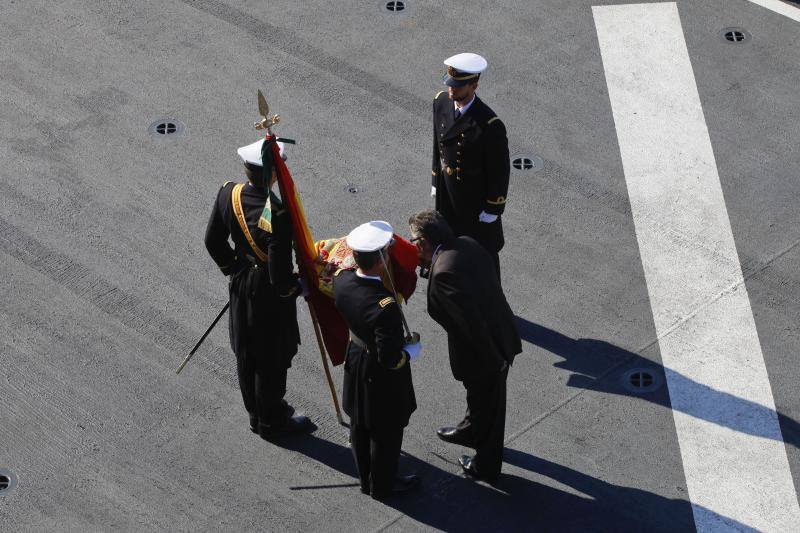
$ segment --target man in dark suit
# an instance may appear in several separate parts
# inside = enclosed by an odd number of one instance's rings
[[[448,68],[443,80],[448,89],[437,94],[433,103],[433,125],[432,194],[435,198],[435,207],[445,218],[457,236],[466,235],[472,237],[484,246],[489,253],[499,277],[499,252],[504,244],[502,218],[508,190],[510,167],[508,144],[505,126],[492,110],[476,94],[480,75],[487,66],[486,60],[477,54],[463,53],[451,57],[444,61]]]
[[[513,314],[505,298],[498,280],[493,271],[493,262],[487,251],[472,238],[465,236],[455,237],[445,218],[437,211],[424,211],[411,217],[409,221],[413,241],[418,247],[421,267],[429,269],[427,300],[429,315],[447,331],[450,364],[454,377],[463,383],[467,394],[467,408],[465,418],[454,427],[443,427],[438,430],[438,436],[443,440],[476,448],[474,458],[464,454],[459,461],[466,475],[488,481],[496,480],[501,470],[504,437],[507,373],[515,355],[521,352],[521,343]]]
[[[393,233],[391,226],[387,222],[375,221],[359,226],[348,235],[346,242],[352,250],[357,270],[341,270],[334,276],[334,303],[351,331],[344,367],[343,404],[345,412],[350,416],[351,444],[361,483],[361,491],[379,500],[409,490],[420,484],[417,475],[397,476],[398,460],[402,444],[403,432],[416,405],[409,359],[419,354],[419,343],[407,345],[403,332],[402,313],[394,295],[383,286],[380,276],[385,267],[382,252],[390,243]]]
[[[300,341],[296,312],[296,299],[299,289],[292,263],[292,230],[288,215],[271,189],[276,179],[272,160],[262,161],[262,140],[240,148],[238,152],[244,163],[247,183],[226,182],[218,192],[206,230],[205,245],[224,275],[229,276],[230,316],[230,341],[237,360],[237,373],[245,407],[249,414],[251,430],[266,439],[289,433],[307,431],[313,427],[307,417],[293,414],[294,410],[285,400],[287,373]],[[265,151],[271,158],[272,148]]]

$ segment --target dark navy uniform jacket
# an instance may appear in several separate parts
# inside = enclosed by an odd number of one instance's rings
[[[411,414],[417,408],[409,361],[403,351],[404,337],[400,310],[397,303],[381,281],[358,277],[355,271],[345,270],[338,273],[334,278],[334,292],[335,304],[351,331],[359,340],[349,342],[344,368],[343,405],[353,424],[364,426],[373,431],[401,428],[407,425]]]
[[[432,185],[436,187],[436,208],[446,219],[457,235],[467,235],[476,239],[490,251],[497,252],[503,247],[504,241],[501,218],[492,223],[480,223],[478,218],[481,211],[491,214],[501,215],[504,210],[509,183],[510,165],[507,139],[505,126],[492,110],[477,96],[466,113],[456,120],[454,116],[454,104],[445,92],[440,92],[433,101],[433,142]]]
[[[300,341],[299,330],[296,317],[296,304],[297,284],[292,262],[292,231],[288,213],[281,209],[276,197],[272,194],[271,231],[266,231],[258,226],[268,198],[266,190],[245,183],[241,195],[242,211],[251,236],[260,250],[268,255],[267,261],[262,261],[249,243],[237,220],[232,203],[232,194],[236,183],[228,182],[219,191],[206,229],[205,242],[208,252],[225,275],[229,275],[231,345],[238,358],[260,365],[271,364],[288,367]]]

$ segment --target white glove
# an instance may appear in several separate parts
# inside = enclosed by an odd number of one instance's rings
[[[421,344],[418,340],[418,342],[410,344],[405,344],[402,349],[407,353],[410,360],[415,360],[420,356],[422,349]]]
[[[496,221],[498,217],[498,215],[493,214],[489,214],[484,211],[482,211],[479,216],[479,221],[485,223],[492,223]]]
[[[414,331],[410,337],[406,337],[407,343],[403,345],[403,350],[408,354],[410,361],[418,358],[421,353],[422,348],[421,347],[420,335]]]
[[[435,197],[436,195],[436,188],[437,187],[433,186],[431,188],[431,197]]]

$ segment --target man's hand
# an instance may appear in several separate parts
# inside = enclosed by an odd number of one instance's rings
[[[301,290],[303,298],[307,299],[308,298],[310,293],[307,285],[304,278],[302,277],[298,277],[298,284]]]
[[[498,217],[498,215],[491,214],[487,213],[484,211],[482,211],[479,216],[479,221],[483,223],[492,223],[496,221]]]

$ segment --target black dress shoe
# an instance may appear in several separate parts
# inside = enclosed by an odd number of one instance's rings
[[[284,399],[285,400],[281,400],[281,402],[284,408],[284,411],[287,417],[289,417],[293,416],[295,412],[295,408],[292,406]]]
[[[437,436],[442,440],[451,443],[465,446],[475,448],[475,444],[470,431],[459,430],[458,428],[452,427],[443,427],[437,430]]]
[[[459,459],[459,463],[462,468],[463,473],[468,477],[474,479],[485,481],[488,483],[493,483],[497,480],[497,476],[491,477],[484,476],[478,473],[473,458],[467,455],[462,455]]]
[[[284,423],[279,425],[271,425],[259,424],[259,433],[261,437],[267,440],[281,436],[312,431],[315,427],[308,417],[300,415],[295,415],[286,419]]]
[[[401,476],[396,476],[392,491],[393,494],[401,494],[415,489],[419,487],[421,483],[420,476],[413,474],[409,475]]]
[[[397,476],[390,492],[383,494],[372,491],[372,497],[377,500],[381,500],[391,496],[400,495],[409,492],[418,488],[421,483],[419,475],[407,475],[405,476]]]
[[[281,399],[281,404],[286,418],[289,418],[293,416],[295,412],[295,408],[289,404],[285,399]],[[252,432],[257,434],[260,433],[259,426],[259,416],[250,415],[250,425],[249,427]]]

